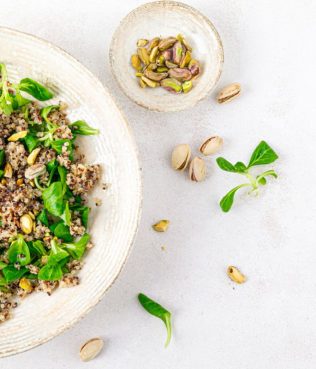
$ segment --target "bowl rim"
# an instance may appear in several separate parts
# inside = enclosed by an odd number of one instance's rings
[[[173,112],[186,110],[195,106],[199,102],[207,97],[216,87],[222,73],[224,61],[224,52],[222,40],[217,30],[209,18],[197,9],[191,6],[181,2],[170,0],[157,0],[159,1],[154,1],[143,4],[135,8],[126,15],[120,22],[113,34],[109,50],[109,58],[111,71],[117,83],[126,96],[138,105],[151,111],[160,112]],[[219,46],[219,55],[220,61],[218,71],[213,85],[208,88],[196,99],[192,101],[183,108],[181,107],[170,108],[158,107],[151,107],[143,103],[142,99],[137,99],[135,96],[122,86],[115,72],[114,63],[115,65],[115,58],[114,56],[116,39],[125,21],[139,11],[143,9],[149,9],[158,5],[167,6],[171,6],[178,7],[194,15],[202,18],[209,26],[214,34]]]
[[[13,350],[0,352],[0,358],[11,356],[28,351],[41,345],[53,339],[71,328],[85,317],[103,298],[108,290],[111,288],[118,278],[126,264],[133,248],[139,227],[142,212],[143,202],[143,177],[141,169],[139,152],[133,132],[129,123],[125,115],[119,107],[116,101],[107,88],[86,66],[73,56],[62,48],[47,40],[38,36],[6,26],[0,26],[0,34],[2,31],[17,36],[26,37],[49,47],[60,54],[74,64],[86,74],[88,75],[101,90],[103,94],[111,98],[113,104],[127,129],[127,133],[133,149],[138,169],[135,174],[137,175],[139,203],[136,212],[136,223],[127,250],[126,257],[122,260],[119,268],[111,283],[93,300],[82,314],[69,322],[69,323],[56,330],[53,334],[38,341],[35,339],[32,343],[27,346],[21,346],[14,351]]]

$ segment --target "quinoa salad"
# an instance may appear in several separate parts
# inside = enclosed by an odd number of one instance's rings
[[[98,130],[91,127],[84,121],[71,122],[67,117],[66,104],[50,105],[43,106],[38,101],[50,100],[54,95],[51,91],[39,83],[29,78],[24,78],[17,84],[9,82],[5,65],[0,63],[0,323],[10,318],[12,308],[16,307],[19,300],[36,291],[42,291],[50,295],[55,288],[73,286],[79,283],[78,272],[82,266],[82,259],[87,249],[93,247],[87,232],[89,213],[90,209],[87,205],[87,195],[100,179],[100,166],[84,164],[84,155],[80,154],[76,145],[77,135],[98,135]]]

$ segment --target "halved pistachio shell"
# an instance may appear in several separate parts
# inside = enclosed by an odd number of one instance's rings
[[[144,83],[146,83],[146,85],[152,88],[154,88],[158,86],[160,86],[158,85],[160,84],[155,81],[153,81],[148,78],[144,76],[141,77],[141,78]]]
[[[6,163],[5,167],[4,168],[4,177],[8,178],[12,178],[13,172],[13,171],[12,167],[10,163]]]
[[[155,46],[151,51],[149,59],[151,63],[155,62],[156,60],[156,58],[158,54],[159,50],[158,51],[158,46]]]
[[[165,78],[167,79],[163,79],[160,84],[161,84],[161,86],[167,90],[167,91],[175,93],[180,93],[182,90],[182,86],[180,82],[173,78]]]
[[[8,141],[13,142],[17,141],[22,138],[23,138],[27,135],[28,131],[26,130],[24,131],[17,132],[12,135],[8,138]]]
[[[174,44],[173,49],[173,60],[172,60],[175,64],[179,65],[182,59],[182,57],[184,54],[184,49],[182,43],[178,41]]]
[[[219,136],[213,136],[209,138],[201,145],[201,146],[199,150],[205,156],[213,154],[219,151],[221,148],[223,144],[223,139]]]
[[[191,55],[190,51],[186,51],[186,52],[182,59],[180,63],[180,68],[184,68],[184,67],[188,66],[188,65],[191,60]]]
[[[174,149],[172,153],[171,162],[172,168],[176,170],[181,171],[185,170],[189,162],[191,155],[191,150],[189,145],[187,144],[178,144]]]
[[[239,96],[241,92],[241,85],[238,83],[233,83],[223,88],[217,96],[217,99],[218,103],[225,103],[230,101]]]
[[[197,76],[200,72],[200,65],[198,61],[194,59],[192,59],[189,64],[188,67],[192,75],[193,76]]]
[[[141,61],[146,65],[150,64],[149,55],[146,48],[144,47],[140,47],[137,49],[137,53]]]
[[[35,148],[30,154],[27,159],[27,164],[32,165],[34,164],[36,159],[38,155],[41,150],[41,148]]]
[[[25,178],[29,179],[33,179],[46,173],[46,166],[43,164],[34,164],[26,169],[25,172]]]
[[[187,93],[192,89],[193,85],[192,81],[185,81],[182,85],[182,87],[183,93]]]
[[[147,46],[149,53],[154,47],[158,46],[159,42],[160,42],[160,38],[158,37],[153,38],[152,40],[150,40],[148,45]]]
[[[189,176],[192,181],[194,181],[199,182],[204,180],[206,176],[206,167],[205,163],[203,159],[199,157],[195,157],[191,162],[190,164],[189,171]]]
[[[241,273],[237,267],[233,266],[229,266],[227,269],[227,274],[231,280],[239,284],[241,284],[245,282],[246,281],[246,277]]]
[[[30,234],[32,232],[33,228],[33,221],[30,215],[28,214],[24,214],[20,219],[20,226],[24,234]]]
[[[168,38],[161,40],[158,45],[160,51],[163,51],[170,48],[170,47],[174,45],[175,42],[177,42],[177,39],[174,37],[168,37]]]
[[[174,78],[181,82],[184,81],[190,80],[192,77],[191,73],[188,69],[180,68],[174,68],[169,70],[169,76],[172,78]]]
[[[131,64],[135,70],[140,71],[142,68],[141,61],[138,55],[135,54],[131,56]]]
[[[137,47],[143,47],[147,45],[148,44],[148,40],[144,39],[139,39],[137,42]]]
[[[165,78],[169,77],[168,76],[168,73],[158,73],[148,70],[147,69],[144,73],[144,75],[148,78],[153,81],[159,82]]]
[[[168,67],[170,69],[177,68],[178,66],[178,65],[167,60],[166,60],[165,64],[167,68]]]
[[[152,226],[155,231],[160,232],[164,232],[168,229],[170,222],[169,220],[161,220]]]
[[[85,362],[89,361],[95,358],[101,351],[104,345],[103,339],[99,338],[93,338],[86,342],[80,349],[80,359]]]

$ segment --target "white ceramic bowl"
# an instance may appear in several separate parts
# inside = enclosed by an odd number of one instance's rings
[[[110,49],[110,63],[115,77],[125,94],[135,102],[140,105],[151,110],[163,112],[183,110],[192,107],[200,100],[206,97],[215,86],[221,74],[224,57],[222,44],[218,33],[208,18],[195,9],[182,3],[170,1],[158,1],[143,5],[130,12],[121,22],[113,37]],[[178,35],[179,33],[183,34],[193,49],[192,56],[201,62],[202,68],[202,73],[194,83],[194,87],[188,94],[173,94],[161,88],[140,88],[134,70],[130,64],[130,56],[136,52],[136,41],[141,38],[150,39],[157,36],[165,37]]]
[[[136,231],[140,214],[141,194],[141,182],[136,148],[127,123],[109,93],[97,79],[83,66],[67,53],[47,42],[30,35],[0,27],[0,58],[7,66],[10,79],[16,81],[22,77],[30,77],[49,85],[56,94],[56,101],[61,100],[69,104],[70,117],[74,120],[82,118],[101,131],[99,136],[82,137],[82,149],[86,154],[87,162],[101,163],[103,174],[102,182],[109,183],[108,191],[102,191],[101,184],[91,196],[102,199],[102,206],[98,207],[92,204],[92,211],[90,232],[95,245],[85,259],[85,265],[80,273],[81,285],[71,288],[59,289],[50,296],[43,293],[35,293],[29,296],[14,310],[12,319],[0,325],[0,357],[17,353],[41,344],[69,328],[88,312],[101,298],[117,277],[129,253]]]

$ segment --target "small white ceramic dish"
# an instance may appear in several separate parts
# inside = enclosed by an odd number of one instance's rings
[[[102,199],[102,204],[99,208],[92,204],[92,210],[90,222],[90,231],[95,247],[89,251],[83,268],[80,273],[81,285],[71,288],[60,288],[50,296],[44,293],[34,293],[22,301],[18,308],[13,310],[12,319],[0,325],[0,357],[11,355],[31,348],[45,342],[69,328],[88,312],[101,298],[117,277],[127,257],[134,239],[140,214],[141,196],[141,180],[135,144],[125,120],[109,93],[97,79],[81,64],[65,52],[53,45],[36,37],[12,30],[0,27],[0,58],[7,66],[10,79],[16,81],[23,77],[33,78],[49,86],[55,92],[56,98],[49,101],[49,105],[59,100],[67,102],[71,120],[83,119],[101,130],[99,136],[82,137],[80,148],[86,154],[87,162],[101,163],[103,174],[102,182],[109,183],[109,188],[105,191],[100,186],[90,197]]]
[[[208,18],[195,9],[185,4],[172,1],[157,1],[140,6],[128,14],[121,22],[113,37],[110,49],[110,62],[115,78],[126,95],[139,105],[154,111],[166,112],[183,110],[192,107],[200,100],[206,97],[215,86],[221,74],[224,59],[222,43],[219,35],[215,28]],[[161,88],[140,88],[134,70],[130,64],[130,56],[136,52],[136,41],[141,38],[150,39],[157,36],[165,37],[183,34],[193,49],[192,57],[202,63],[202,73],[194,83],[194,87],[188,94],[173,94]]]

